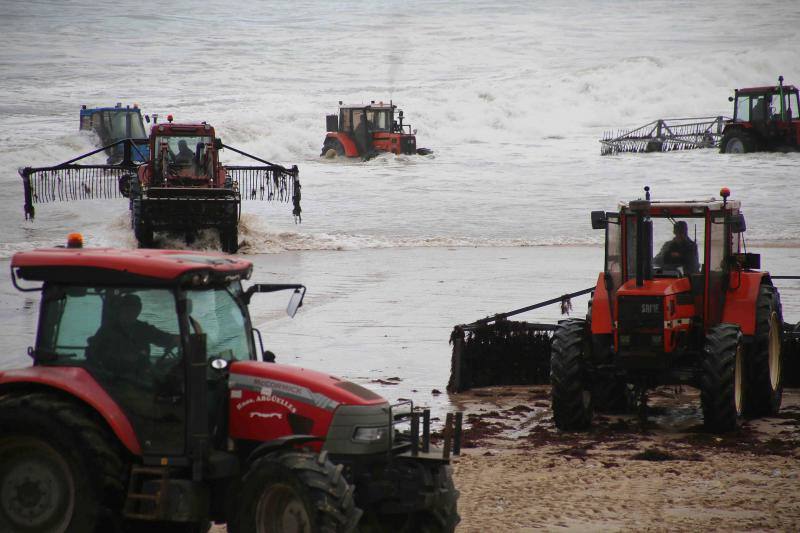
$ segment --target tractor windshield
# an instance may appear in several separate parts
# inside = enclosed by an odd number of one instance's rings
[[[649,218],[652,226],[652,249],[644,252],[650,254],[650,259],[654,276],[686,276],[702,272],[702,266],[705,235],[705,219],[701,217],[657,217],[653,216]],[[627,279],[633,279],[636,274],[636,217],[628,217],[627,238],[626,246],[627,252]]]
[[[205,333],[207,343],[206,347],[208,359],[221,358],[228,361],[241,360],[249,360],[253,352],[252,340],[244,307],[241,301],[242,292],[240,283],[236,282],[226,287],[217,287],[187,291],[188,298],[191,303],[190,308],[190,325],[194,332]]]
[[[193,175],[210,176],[211,169],[207,168],[210,161],[206,152],[207,148],[213,141],[211,136],[171,136],[161,135],[156,137],[155,144],[157,152],[160,156],[156,160],[156,173],[160,174],[163,166],[167,166],[168,170],[173,171],[191,169]]]

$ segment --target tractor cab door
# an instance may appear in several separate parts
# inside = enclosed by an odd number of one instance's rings
[[[145,454],[177,455],[184,453],[185,437],[185,388],[181,346],[174,293],[167,288],[101,287],[67,285],[48,285],[44,290],[40,323],[35,354],[37,364],[60,366],[77,366],[85,368],[126,414]]]
[[[618,213],[606,213],[607,224],[605,230],[606,234],[605,239],[605,281],[609,296],[610,312],[610,316],[614,317],[616,296],[616,292],[623,282],[622,278],[623,274],[622,264],[622,229],[620,225],[620,218]]]
[[[727,273],[728,269],[728,252],[730,236],[723,211],[711,212],[707,223],[708,245],[705,251],[706,288],[705,293],[705,315],[704,319],[706,329],[721,322],[724,300],[728,279]]]

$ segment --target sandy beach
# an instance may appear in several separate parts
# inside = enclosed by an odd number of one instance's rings
[[[702,432],[697,393],[692,389],[662,389],[652,396],[651,405],[654,412],[643,429],[635,416],[598,416],[590,433],[561,433],[552,426],[547,386],[485,388],[452,396],[453,402],[462,407],[473,426],[465,433],[465,453],[455,462],[455,482],[462,495],[458,504],[462,518],[459,532],[509,531],[797,531],[800,525],[800,391],[786,390],[782,410],[777,417],[746,422],[735,434],[715,435]]]

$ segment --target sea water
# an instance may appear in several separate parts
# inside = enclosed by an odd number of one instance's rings
[[[63,243],[67,232],[82,231],[89,245],[134,247],[125,199],[38,205],[35,221],[24,221],[18,167],[53,165],[95,147],[96,138],[77,131],[79,107],[137,103],[146,113],[173,114],[176,121],[209,121],[225,143],[276,163],[299,166],[303,192],[303,221],[295,225],[288,205],[243,201],[242,253],[257,264],[254,280],[303,282],[310,286],[306,303],[293,322],[280,315],[280,295],[255,297],[253,317],[279,360],[317,368],[365,383],[389,377],[402,378],[400,387],[373,384],[389,397],[414,396],[420,402],[438,402],[429,391],[444,388],[449,370],[449,327],[593,285],[602,265],[602,233],[590,230],[589,212],[642,196],[648,184],[655,199],[706,199],[726,185],[744,206],[749,250],[762,253],[763,266],[776,274],[800,274],[800,211],[795,193],[800,153],[728,155],[708,150],[601,157],[598,140],[606,130],[633,128],[659,118],[731,115],[733,87],[800,82],[796,48],[800,38],[800,12],[791,2],[542,0],[534,2],[261,2],[43,1],[0,2],[0,259],[2,368],[28,364],[24,349],[34,341],[37,293],[18,293],[10,286],[7,265],[14,251]],[[417,131],[417,144],[435,150],[432,156],[382,155],[368,162],[320,159],[326,114],[335,113],[340,100],[350,104],[393,101]],[[782,285],[786,313],[800,319],[800,288],[791,282]],[[216,249],[216,237],[204,234],[194,246]],[[544,310],[525,318],[557,320],[558,310]],[[240,155],[223,150],[223,162],[247,163]],[[585,312],[585,300],[574,303],[577,316]],[[186,246],[173,238],[162,245]]]

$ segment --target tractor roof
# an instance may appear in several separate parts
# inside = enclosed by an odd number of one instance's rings
[[[200,135],[215,136],[215,132],[213,127],[205,122],[197,123],[179,123],[166,122],[155,124],[151,128],[151,135]]]
[[[671,211],[690,211],[697,209],[716,211],[722,210],[723,206],[723,201],[716,198],[711,198],[704,200],[691,200],[687,201],[667,200],[662,201],[658,200],[651,200],[649,212],[652,214],[657,214],[659,210],[665,209]],[[728,200],[726,209],[738,210],[742,204],[737,200]],[[631,203],[636,202],[640,202],[643,200],[638,200],[631,202],[620,202],[619,207],[622,210],[627,210],[631,208]]]
[[[396,108],[397,106],[390,103],[388,104],[381,102],[377,103],[373,102],[369,104],[351,105],[340,105],[340,109],[367,109],[390,110]]]
[[[752,87],[746,88],[741,88],[736,90],[737,94],[743,95],[752,94],[763,94],[767,93],[772,94],[776,94],[780,92],[780,87],[773,85],[771,86]],[[782,89],[784,93],[791,93],[798,92],[798,90],[795,86],[791,85],[784,85]]]
[[[178,283],[187,273],[208,273],[210,278],[228,280],[239,278],[248,278],[252,269],[252,262],[221,254],[180,250],[125,249],[105,248],[50,248],[17,253],[12,258],[11,267],[21,279],[33,281],[46,281],[89,284],[148,284],[161,285]]]

